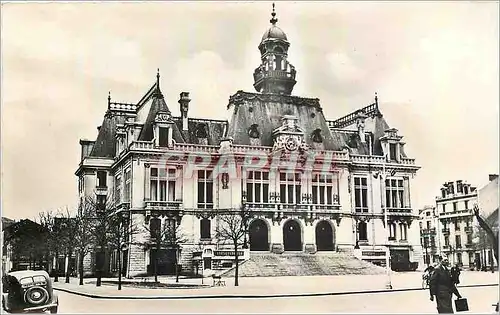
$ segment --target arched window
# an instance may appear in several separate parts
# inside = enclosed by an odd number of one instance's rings
[[[203,239],[211,239],[211,222],[209,219],[205,218],[200,220],[200,238]]]

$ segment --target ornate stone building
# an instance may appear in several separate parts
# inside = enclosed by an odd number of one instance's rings
[[[181,246],[182,271],[195,272],[199,266],[207,275],[216,270],[230,267],[233,259],[231,248],[223,245],[214,236],[221,215],[246,213],[248,217],[247,235],[250,248],[242,250],[242,259],[248,259],[254,251],[274,253],[293,252],[342,251],[355,252],[360,259],[384,264],[387,245],[395,262],[420,261],[422,254],[419,237],[418,212],[412,206],[411,189],[414,176],[419,168],[405,152],[405,144],[396,129],[390,127],[380,111],[377,96],[373,103],[339,119],[330,120],[325,117],[319,99],[291,95],[298,75],[288,56],[289,41],[286,35],[277,25],[277,19],[273,8],[271,25],[265,32],[258,47],[262,62],[253,72],[255,92],[238,91],[230,97],[227,109],[231,114],[229,120],[216,120],[191,117],[189,113],[191,105],[188,91],[179,94],[179,116],[173,115],[173,106],[167,106],[160,88],[160,75],[144,96],[137,103],[121,103],[108,99],[107,109],[96,140],[81,140],[82,157],[76,174],[80,181],[80,196],[113,194],[118,209],[124,210],[134,223],[143,228],[141,233],[133,236],[124,254],[125,273],[128,277],[151,272],[150,251],[139,244],[152,222],[177,222],[189,240]],[[387,227],[383,211],[387,211]],[[87,259],[88,267],[93,259]],[[165,257],[170,255],[166,248]]]
[[[438,240],[438,236],[437,232],[438,228],[438,219],[436,212],[436,208],[433,206],[426,206],[419,211],[420,215],[419,226],[420,230],[421,242],[423,249],[424,258],[423,263],[429,265],[434,262],[438,261],[439,255]]]

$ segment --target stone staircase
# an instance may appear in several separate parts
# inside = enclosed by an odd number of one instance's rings
[[[333,275],[360,274],[384,274],[386,269],[358,259],[350,253],[336,252],[320,252],[313,254],[306,254],[301,252],[293,253],[288,252],[281,254],[251,252],[250,259],[240,264],[239,269],[239,276],[246,277],[298,276]],[[233,277],[235,272],[233,268],[222,273],[221,276]]]

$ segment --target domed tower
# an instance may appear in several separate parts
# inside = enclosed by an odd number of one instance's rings
[[[290,44],[285,33],[280,28],[276,26],[277,20],[275,10],[275,4],[273,3],[272,19],[270,21],[272,25],[264,34],[258,47],[261,54],[261,64],[254,72],[254,86],[257,91],[263,93],[272,93],[290,95],[296,82],[295,78],[296,74],[294,66],[287,61],[288,54],[287,54]]]

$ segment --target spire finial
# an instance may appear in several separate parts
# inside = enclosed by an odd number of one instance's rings
[[[157,76],[156,74],[157,80],[157,84],[159,84],[160,75],[160,71],[158,67],[157,70]]]
[[[111,102],[111,98],[110,91],[108,91],[108,106],[109,106]]]
[[[375,103],[378,107],[378,95],[376,91],[375,94]]]
[[[272,19],[270,21],[274,26],[278,20],[276,17],[275,7],[275,3],[273,2],[272,4],[273,10],[271,14],[272,15]]]

